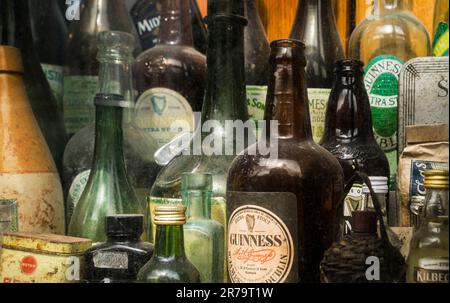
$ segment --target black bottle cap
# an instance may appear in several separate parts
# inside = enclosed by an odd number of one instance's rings
[[[335,62],[335,73],[344,72],[363,72],[364,64],[362,61],[354,59],[340,59]]]
[[[356,233],[365,233],[370,234],[377,233],[377,216],[375,212],[373,211],[356,211],[352,213],[352,231]]]
[[[114,215],[106,217],[106,232],[108,236],[140,235],[143,233],[143,215]]]

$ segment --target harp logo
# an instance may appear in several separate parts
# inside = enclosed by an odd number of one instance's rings
[[[166,107],[167,101],[165,96],[156,96],[156,95],[151,97],[151,100],[154,112],[161,117]]]

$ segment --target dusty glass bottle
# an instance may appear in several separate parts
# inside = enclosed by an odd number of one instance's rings
[[[258,12],[256,0],[245,0],[245,16],[248,20],[248,24],[245,28],[244,33],[245,67],[245,75],[248,109],[250,118],[256,121],[263,120],[267,93],[268,78],[270,47],[261,19]]]
[[[424,25],[410,12],[410,0],[377,0],[375,4],[373,13],[358,25],[350,38],[349,57],[360,60],[366,65],[364,81],[369,97],[372,114],[372,121],[376,140],[387,156],[390,168],[390,190],[395,191],[397,164],[397,133],[398,121],[397,117],[398,95],[398,81],[400,72],[404,63],[412,58],[426,56],[431,54],[430,40]]]
[[[312,138],[306,86],[304,44],[296,40],[278,40],[271,43],[270,71],[271,77],[269,87],[265,114],[266,128],[266,142],[270,143],[269,153],[252,153],[255,147],[250,147],[234,160],[229,171],[227,191],[227,214],[228,222],[227,243],[228,269],[231,282],[319,282],[319,265],[325,251],[332,243],[338,232],[338,220],[343,216],[338,213],[344,180],[342,170],[337,160],[327,151],[315,143]],[[279,131],[273,131],[272,120],[277,121]],[[261,262],[261,255],[271,261]]]
[[[92,101],[99,88],[99,82],[98,78],[99,68],[99,63],[97,60],[97,34],[104,31],[120,31],[130,33],[136,36],[134,54],[137,55],[140,51],[140,47],[135,29],[126,8],[124,0],[84,0],[82,4],[80,16],[80,21],[72,21],[69,30],[69,36],[66,44],[64,66],[64,82],[63,113],[64,121],[67,132],[70,136],[85,126],[94,122],[95,112]]]
[[[145,206],[137,197],[131,185],[126,171],[123,153],[123,131],[122,127],[123,113],[123,107],[130,107],[130,102],[124,100],[124,96],[111,94],[97,94],[94,103],[96,107],[95,147],[92,168],[87,184],[75,208],[69,224],[68,231],[69,235],[91,239],[95,242],[102,242],[106,240],[106,234],[104,221],[106,216],[117,214],[145,214]]]
[[[194,127],[193,113],[201,110],[206,80],[206,60],[205,56],[193,48],[192,28],[189,13],[189,2],[180,0],[167,0],[162,3],[162,9],[160,42],[153,48],[146,51],[137,57],[134,69],[134,75],[138,97],[136,105],[136,122],[139,127],[150,134],[156,140],[159,148],[168,143],[181,132],[192,132]]]
[[[33,110],[36,119],[49,148],[59,172],[62,173],[62,161],[63,153],[67,138],[62,118],[58,109],[57,102],[52,93],[49,85],[39,63],[39,59],[33,42],[30,19],[28,1],[1,0],[0,23],[2,30],[0,34],[0,44],[13,46],[20,49],[22,57],[24,69],[24,80],[29,100]]]
[[[193,172],[198,173],[213,173],[213,192],[211,200],[211,218],[226,226],[226,180],[230,164],[236,155],[245,148],[247,141],[235,137],[227,138],[227,130],[224,121],[241,121],[245,124],[249,119],[245,91],[244,42],[244,27],[247,21],[243,17],[243,2],[236,0],[225,2],[218,0],[209,0],[208,5],[208,26],[210,31],[208,46],[208,71],[206,95],[203,106],[201,122],[214,121],[214,128],[201,130],[202,124],[191,141],[188,150],[174,159],[165,167],[161,171],[150,192],[149,207],[151,213],[158,204],[175,203],[181,203],[181,177],[183,173]]]
[[[107,216],[105,222],[106,226],[107,240],[106,242],[92,247],[84,253],[85,260],[84,267],[84,277],[88,282],[101,283],[128,283],[136,281],[139,270],[149,261],[153,254],[153,245],[140,240],[143,230],[144,217],[141,215],[117,215],[115,216]]]
[[[67,27],[62,13],[58,4],[58,0],[37,0],[29,1],[34,43],[40,59],[41,66],[46,76],[53,93],[58,103],[58,109],[62,114],[63,82],[63,72],[64,48],[67,38]]]
[[[334,75],[334,64],[336,60],[344,58],[344,52],[337,28],[331,0],[301,0],[298,6],[295,22],[291,31],[290,37],[304,42],[306,47],[305,53],[307,64],[306,71],[312,132],[315,142],[319,142],[323,135],[325,127],[325,114],[328,100],[333,83]]]
[[[425,178],[424,185],[426,189],[426,197],[424,209],[422,210],[420,224],[414,231],[413,237],[410,244],[410,250],[407,263],[407,282],[412,283],[449,283],[449,190],[449,175],[448,171],[429,170],[424,172]]]
[[[123,32],[109,31],[98,34],[98,59],[100,63],[99,82],[99,92],[123,95],[130,104],[131,108],[123,108],[124,116],[122,125],[125,163],[130,181],[139,199],[144,202],[148,193],[148,185],[153,183],[160,168],[154,161],[153,156],[157,148],[156,142],[149,135],[142,131],[134,124],[133,117],[134,112],[132,80],[132,72],[131,68],[133,60],[132,53],[134,46],[134,37],[130,34]],[[64,155],[64,172],[63,176],[66,200],[66,206],[67,222],[69,222],[73,211],[88,181],[94,156],[95,134],[95,124],[90,124],[79,131],[69,140]]]
[[[435,12],[433,24],[433,44],[432,42],[433,50],[433,54],[436,56],[449,56],[449,2],[445,0],[437,0],[435,6]]]
[[[192,263],[186,258],[184,246],[184,239],[183,226],[186,222],[185,207],[181,205],[161,205],[156,208],[154,214],[154,221],[157,226],[155,246],[154,254],[150,261],[141,269],[138,275],[138,281],[146,283],[200,283],[200,273]]]
[[[30,104],[24,82],[24,67],[22,63],[20,50],[14,47],[1,45],[0,53],[0,164],[0,222],[12,222],[12,231],[27,232],[64,234],[64,202],[60,180],[54,161],[33,113]]]
[[[184,233],[186,256],[200,272],[201,280],[204,283],[219,283],[224,282],[224,269],[225,265],[224,258],[224,226],[216,221],[211,219],[211,210],[212,178],[212,174],[183,174],[182,179],[182,186],[183,204],[187,206],[187,222],[184,226]]]
[[[342,166],[346,184],[353,176],[355,171],[363,172],[369,176],[380,176],[389,177],[389,163],[384,153],[376,142],[373,131],[369,98],[365,89],[363,78],[364,74],[362,61],[345,59],[335,62],[335,78],[333,88],[328,102],[326,115],[325,132],[320,145],[333,154]],[[364,183],[360,180],[355,182],[344,202],[345,234],[349,233],[351,226],[351,217],[352,211],[360,210],[363,198],[362,188]]]
[[[141,44],[144,51],[153,47],[158,44],[160,35],[161,16],[162,8],[162,0],[139,0],[134,5],[130,12],[140,39]],[[193,43],[195,48],[202,53],[205,54],[207,45],[207,37],[206,28],[196,0],[189,0],[191,21],[193,33]]]

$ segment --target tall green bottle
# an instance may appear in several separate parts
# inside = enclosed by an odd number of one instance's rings
[[[210,208],[211,208],[212,174],[184,174],[182,178],[182,186],[183,204],[187,206],[187,222],[184,226],[185,247],[187,257],[196,267],[199,270],[202,283],[219,283],[224,282],[224,269],[225,265],[224,258],[224,229],[223,225],[211,219]]]
[[[213,182],[211,208],[211,218],[226,226],[226,181],[229,167],[235,156],[246,147],[246,140],[229,139],[226,128],[225,121],[241,121],[245,123],[249,120],[246,98],[244,58],[244,27],[247,21],[243,17],[243,1],[233,0],[234,1],[212,0],[208,2],[208,21],[209,35],[207,63],[208,67],[208,78],[206,93],[201,118],[202,123],[214,119],[214,127],[208,130],[205,126],[202,132],[196,132],[190,145],[190,149],[172,160],[159,174],[150,192],[149,208],[152,213],[157,205],[169,203],[181,203],[181,184],[182,174],[187,172],[204,173],[213,172]],[[235,151],[227,155],[227,150]]]

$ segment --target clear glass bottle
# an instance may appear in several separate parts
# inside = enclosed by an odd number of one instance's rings
[[[230,164],[234,158],[246,145],[247,141],[241,142],[234,135],[233,140],[226,139],[225,121],[240,121],[244,123],[249,120],[246,100],[244,56],[244,27],[246,22],[243,16],[243,2],[239,0],[224,2],[220,0],[209,0],[208,5],[208,26],[209,30],[208,57],[208,71],[206,95],[203,105],[201,121],[215,120],[216,122],[213,129],[195,133],[190,145],[190,149],[172,160],[160,173],[151,189],[149,205],[150,213],[152,213],[157,205],[169,203],[181,203],[181,177],[183,173],[213,173],[213,191],[211,205],[211,218],[226,226],[226,180]],[[216,142],[216,147],[211,146],[210,142]],[[232,151],[230,156],[226,151]]]
[[[111,94],[97,94],[94,103],[96,107],[95,147],[92,168],[87,184],[75,208],[69,224],[68,231],[69,235],[91,239],[95,242],[102,242],[106,241],[105,216],[119,214],[145,214],[145,205],[137,197],[131,185],[126,171],[123,153],[123,131],[122,127],[123,113],[123,107],[130,107],[130,102],[124,100],[123,96]]]
[[[182,179],[182,184],[183,204],[187,206],[187,222],[184,226],[184,233],[186,256],[200,272],[201,280],[204,283],[219,283],[224,282],[224,274],[225,260],[224,249],[224,226],[217,222],[211,219],[211,210],[212,178],[212,174],[183,174]]]
[[[449,2],[446,0],[437,0],[435,6],[435,11],[433,25],[433,54],[436,56],[447,56],[448,58],[449,52]]]
[[[426,189],[426,199],[424,209],[422,210],[420,223],[419,227],[415,229],[410,245],[410,250],[407,263],[407,282],[412,283],[449,283],[449,178],[449,171],[430,170],[424,172],[425,178],[424,185]]]
[[[154,161],[153,156],[158,146],[151,136],[140,130],[134,123],[133,117],[134,111],[132,81],[132,71],[131,67],[133,60],[132,53],[134,46],[134,37],[130,34],[123,32],[109,31],[100,33],[98,37],[98,44],[99,48],[98,57],[100,63],[99,82],[99,93],[110,93],[123,95],[132,107],[124,108],[123,131],[124,155],[129,179],[139,199],[144,203],[148,194],[148,185],[153,183],[160,168]],[[90,124],[79,131],[69,140],[64,155],[64,173],[63,178],[65,187],[67,222],[69,222],[74,208],[83,192],[89,177],[94,156],[95,134],[95,124]]]
[[[411,12],[410,0],[377,0],[375,4],[372,14],[357,26],[350,39],[349,57],[361,60],[366,65],[364,81],[369,96],[372,114],[372,121],[377,141],[386,154],[389,161],[390,171],[390,190],[395,191],[397,164],[397,133],[398,121],[397,117],[398,95],[398,81],[400,72],[404,63],[412,58],[431,55],[430,39],[427,31],[423,24]]]
[[[290,38],[299,40],[305,43],[306,48],[305,53],[307,64],[306,69],[310,116],[314,141],[318,143],[322,137],[325,129],[325,117],[327,104],[333,83],[334,77],[334,63],[339,59],[344,59],[344,51],[338,31],[332,5],[332,0],[301,0],[298,5],[296,19],[291,31]]]
[[[153,245],[149,243],[143,242],[140,238],[144,230],[144,215],[116,215],[114,216],[107,216],[105,221],[107,237],[107,241],[92,247],[84,253],[84,278],[87,282],[100,283],[128,283],[136,281],[139,270],[149,261],[153,254]]]
[[[124,0],[83,0],[81,6],[80,20],[72,22],[69,28],[69,34],[65,49],[64,75],[63,116],[67,133],[71,136],[85,126],[94,122],[95,114],[95,108],[92,101],[99,88],[99,63],[97,60],[97,34],[104,31],[120,31],[129,33],[135,36],[135,42],[134,55],[140,54],[141,49],[137,35],[131,19],[128,13]]]
[[[181,205],[161,205],[156,208],[153,214],[155,223],[157,224],[154,254],[150,261],[141,269],[138,275],[138,281],[146,283],[200,283],[200,273],[192,263],[186,258],[184,246],[184,239],[183,226],[186,222],[185,207]]]

